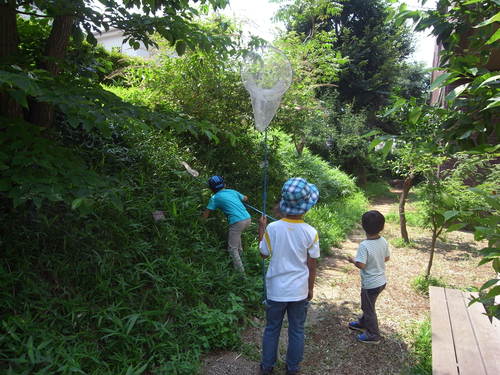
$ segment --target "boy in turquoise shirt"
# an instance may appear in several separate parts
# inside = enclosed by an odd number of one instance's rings
[[[219,176],[212,176],[208,181],[208,186],[214,193],[210,199],[206,209],[202,215],[205,219],[209,217],[210,212],[220,208],[223,211],[227,218],[229,226],[228,237],[228,250],[232,258],[234,267],[238,270],[244,273],[244,267],[241,258],[242,247],[241,234],[244,230],[248,228],[251,222],[250,216],[243,203],[249,199],[247,197],[235,190],[225,188],[225,183],[223,178]]]

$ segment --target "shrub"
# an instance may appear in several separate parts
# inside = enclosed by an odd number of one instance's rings
[[[418,227],[425,227],[425,215],[423,211],[422,204],[418,201],[415,205],[415,210],[410,211],[406,210],[405,215],[407,222],[407,226]],[[399,213],[392,212],[385,215],[386,222],[395,224],[399,224]]]
[[[225,250],[226,230],[220,215],[203,223],[197,220],[209,197],[204,181],[214,171],[193,153],[193,144],[173,133],[163,133],[129,122],[115,126],[112,138],[82,136],[77,129],[61,129],[61,138],[67,147],[74,147],[92,170],[108,177],[108,190],[101,194],[96,193],[74,204],[73,209],[60,203],[42,202],[40,209],[26,205],[10,210],[0,210],[1,231],[3,253],[0,268],[1,291],[0,370],[13,373],[44,372],[56,374],[75,372],[110,375],[119,373],[194,374],[198,372],[200,355],[209,350],[238,347],[243,322],[260,308],[262,280],[260,264],[254,232],[244,234],[245,248],[244,257],[248,278],[242,280],[234,270]],[[301,160],[281,149],[275,157],[271,169],[270,192],[279,192],[286,175],[310,172],[307,176],[322,189],[321,203],[309,213],[306,219],[319,228],[323,250],[339,242],[359,216],[367,202],[349,177],[310,154]],[[254,187],[254,198],[260,191],[260,173],[248,174],[259,170],[258,156],[244,155],[225,166],[230,181],[243,182],[242,186]],[[211,159],[216,154],[241,155],[235,150],[243,144],[258,148],[258,138],[252,132],[240,138],[234,147],[227,143],[214,153],[206,154],[211,166],[225,159]],[[184,170],[179,161],[185,161],[203,173],[195,179]],[[160,208],[165,214],[165,220],[154,223],[151,213]]]
[[[431,345],[432,337],[430,320],[427,319],[414,325],[411,328],[411,334],[410,353],[412,365],[409,370],[409,374],[414,375],[432,375],[432,347]]]
[[[440,278],[435,278],[437,277],[429,276],[427,279],[424,275],[420,275],[413,279],[412,282],[412,286],[414,290],[421,294],[428,296],[429,294],[429,287],[432,286],[445,287],[447,286],[444,281]]]
[[[363,190],[365,193],[368,199],[371,199],[379,197],[384,197],[397,199],[397,195],[390,191],[390,187],[388,183],[384,181],[377,181],[375,182],[368,182],[363,186]]]
[[[321,251],[325,254],[331,254],[331,247],[334,246],[338,247],[345,238],[345,235],[351,231],[360,220],[362,214],[366,209],[367,201],[361,191],[348,197],[329,204],[320,204],[312,209],[306,216],[306,220],[318,230],[320,238]]]
[[[390,242],[394,247],[399,248],[407,248],[416,247],[416,245],[413,241],[407,242],[402,238],[393,238],[395,239],[391,239]]]

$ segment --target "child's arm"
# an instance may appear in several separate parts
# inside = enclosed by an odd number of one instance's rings
[[[262,240],[266,229],[267,223],[267,219],[265,216],[261,216],[259,220],[258,238],[259,244]],[[260,253],[261,257],[264,258],[264,259],[269,257],[269,255],[267,255]]]
[[[353,264],[358,268],[360,269],[364,269],[366,266],[366,264],[359,262],[355,261],[355,259],[353,258],[348,258],[348,261]]]
[[[308,290],[308,295],[307,299],[310,300],[313,298],[313,294],[314,286],[316,275],[316,270],[317,262],[316,258],[311,258],[308,254],[307,264],[308,270],[309,268]]]
[[[362,241],[358,247],[357,253],[355,257],[349,259],[349,262],[353,263],[357,268],[363,270],[366,266],[366,265],[368,258],[367,250]]]
[[[388,262],[390,260],[390,256],[386,256],[388,257],[385,257],[385,262]]]
[[[209,215],[212,210],[208,209],[204,209],[206,210],[202,213],[202,218],[204,219],[208,219]]]

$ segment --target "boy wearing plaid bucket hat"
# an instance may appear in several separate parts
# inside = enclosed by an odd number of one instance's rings
[[[304,326],[309,302],[312,298],[316,271],[316,259],[320,256],[319,239],[316,229],[304,222],[303,216],[317,201],[319,197],[319,192],[316,186],[309,183],[303,178],[291,178],[283,184],[281,199],[279,205],[283,218],[268,225],[265,216],[261,217],[259,223],[259,246],[261,254],[264,258],[271,257],[266,276],[267,297],[266,302],[266,325],[263,336],[262,361],[260,367],[260,374],[271,374],[277,358],[277,352],[281,327],[286,311],[288,319],[288,346],[286,358],[286,375],[299,374],[299,365],[303,358],[304,346]]]

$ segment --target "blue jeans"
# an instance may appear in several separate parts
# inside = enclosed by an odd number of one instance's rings
[[[269,300],[266,303],[266,325],[263,336],[262,357],[261,367],[265,370],[270,370],[275,364],[277,357],[277,353],[281,328],[285,312],[287,313],[288,319],[288,344],[286,360],[287,369],[291,371],[299,371],[299,365],[303,358],[304,346],[304,324],[306,319],[309,302],[306,298],[305,300],[293,302],[280,302]]]

